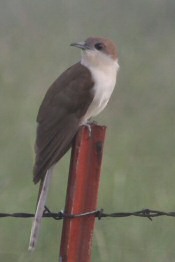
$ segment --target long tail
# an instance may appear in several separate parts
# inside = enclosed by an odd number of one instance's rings
[[[45,178],[41,189],[39,198],[37,206],[35,215],[32,226],[30,238],[29,245],[29,251],[34,251],[37,243],[40,229],[42,217],[43,216],[44,208],[46,201],[49,187],[52,176],[52,168],[50,168],[47,172],[45,176]]]

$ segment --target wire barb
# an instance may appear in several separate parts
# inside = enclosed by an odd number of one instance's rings
[[[51,212],[49,208],[45,206],[45,209],[43,213],[43,217],[46,218],[52,218],[56,220],[60,220],[69,218],[70,219],[81,218],[79,217],[93,216],[97,217],[100,221],[100,219],[109,217],[114,218],[122,218],[126,217],[133,216],[144,218],[148,218],[151,222],[153,218],[154,218],[162,216],[175,217],[175,211],[171,212],[167,212],[159,211],[148,209],[144,209],[140,211],[130,212],[122,212],[108,213],[104,213],[104,209],[96,210],[79,214],[67,214],[62,211],[55,213],[57,212]],[[34,217],[34,214],[21,212],[22,213],[0,213],[0,218],[10,217],[17,218],[29,218]]]

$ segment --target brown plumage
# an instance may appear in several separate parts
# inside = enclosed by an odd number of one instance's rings
[[[86,43],[87,45],[92,47],[96,45],[96,44],[101,46],[98,47],[100,47],[104,54],[109,55],[113,60],[117,59],[118,55],[117,49],[115,43],[111,40],[106,38],[100,37],[89,37],[86,41]]]
[[[34,175],[33,179],[35,183],[44,178],[47,170],[57,162],[67,151],[70,147],[73,139],[81,123],[81,119],[84,115],[93,99],[94,94],[92,88],[94,84],[89,70],[84,66],[79,63],[77,63],[65,71],[51,86],[48,90],[38,112],[37,121],[38,123],[35,150],[36,154],[36,158],[34,166]],[[77,79],[79,80],[79,84],[77,86]]]
[[[106,106],[109,100],[115,86],[117,73],[119,67],[118,62],[117,50],[115,44],[109,39],[98,37],[91,37],[82,42],[73,43],[70,45],[81,49],[81,62],[74,65],[65,71],[51,86],[47,92],[38,112],[37,121],[38,125],[37,130],[36,144],[35,148],[36,156],[34,167],[34,183],[41,181],[36,211],[32,226],[29,244],[29,250],[34,250],[38,239],[41,222],[47,197],[49,187],[52,176],[53,167],[67,151],[70,147],[76,133],[81,125],[86,124],[89,119],[99,114]]]

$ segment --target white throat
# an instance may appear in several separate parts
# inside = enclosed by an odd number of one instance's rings
[[[110,98],[115,86],[117,74],[119,67],[118,61],[111,58],[103,54],[98,53],[95,51],[87,51],[82,54],[81,64],[87,67],[90,71],[95,84],[93,90],[94,94],[94,98],[82,120],[82,124],[85,124],[90,118],[95,116],[99,114],[106,106]]]

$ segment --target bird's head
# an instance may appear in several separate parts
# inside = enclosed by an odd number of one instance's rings
[[[89,67],[109,67],[113,66],[114,68],[116,65],[116,69],[118,69],[118,57],[117,48],[115,44],[110,40],[106,38],[98,37],[88,37],[87,40],[80,42],[73,43],[70,45],[81,49],[82,51],[82,56],[81,63]]]

